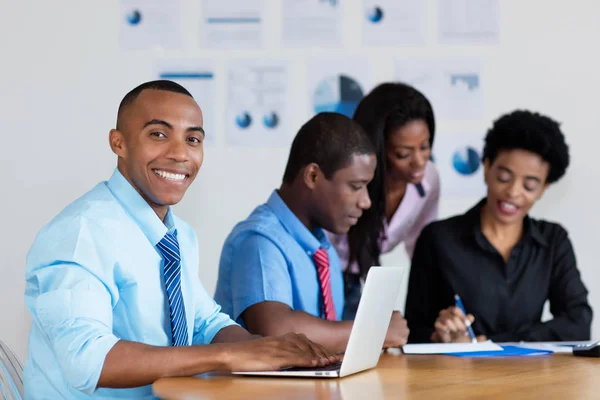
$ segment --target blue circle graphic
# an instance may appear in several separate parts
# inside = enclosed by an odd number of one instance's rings
[[[236,116],[236,123],[240,128],[245,129],[249,127],[252,123],[252,119],[249,113],[245,112],[242,112]]]
[[[265,115],[264,114],[263,121],[264,125],[269,128],[274,128],[278,126],[279,124],[279,116],[274,112],[272,112]]]
[[[360,101],[364,95],[361,86],[351,77],[341,74],[342,75],[331,76],[322,80],[318,85],[313,95],[313,106],[315,113],[326,112],[336,112],[345,115],[351,119]]]
[[[382,8],[378,6],[377,6],[367,10],[366,16],[369,21],[373,23],[377,23],[381,22],[384,16],[384,13]]]
[[[131,13],[127,14],[126,18],[128,23],[131,25],[137,25],[141,22],[142,18],[142,16],[139,10],[133,10]]]
[[[471,147],[467,146],[457,150],[453,153],[452,162],[454,168],[459,174],[464,175],[471,175],[475,173],[479,168],[480,164],[480,157],[477,151]]]

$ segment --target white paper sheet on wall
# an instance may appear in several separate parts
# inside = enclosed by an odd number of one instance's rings
[[[226,131],[227,144],[236,147],[241,146],[250,147],[288,146],[291,141],[292,133],[290,131],[288,105],[290,103],[288,67],[287,62],[281,61],[233,60],[229,65],[227,78],[228,86],[227,96]]]
[[[338,112],[351,118],[360,101],[368,92],[371,88],[371,73],[368,60],[364,59],[344,57],[346,58],[329,58],[315,59],[309,64],[307,89],[309,89],[310,109],[314,115],[320,112]]]
[[[181,0],[121,0],[120,31],[120,40],[122,49],[144,49],[159,48],[170,49],[181,48],[183,39],[182,32],[182,7]]]
[[[400,60],[395,62],[395,79],[413,85],[427,96],[434,109],[436,119],[457,120],[477,120],[483,117],[484,108],[482,82],[482,69],[480,61],[470,60]]]
[[[364,0],[363,5],[363,43],[370,46],[385,45],[422,44],[425,42],[425,22],[426,2],[422,1],[406,0]]]
[[[202,110],[205,134],[204,145],[211,146],[216,143],[217,129],[215,110],[215,97],[216,93],[215,74],[215,67],[213,62],[208,60],[190,59],[168,59],[158,61],[155,66],[155,75],[156,79],[161,79],[170,80],[180,84],[190,92]]]
[[[499,0],[438,0],[438,34],[440,43],[449,44],[478,44],[497,43],[499,35]]]
[[[282,41],[284,46],[297,47],[329,47],[340,46],[342,41],[342,23],[341,0],[283,0],[282,5]]]
[[[202,41],[204,47],[217,49],[230,48],[238,48],[243,49],[264,47],[264,0],[203,0]]]
[[[433,158],[440,175],[441,187],[441,197],[481,198],[485,196],[486,186],[484,182],[483,169],[481,158],[483,147],[484,132],[478,132],[451,133],[443,132],[436,132],[433,150]]]

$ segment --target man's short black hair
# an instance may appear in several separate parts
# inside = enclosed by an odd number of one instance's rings
[[[317,163],[327,179],[331,179],[334,173],[350,164],[352,156],[356,154],[375,154],[375,149],[368,136],[360,125],[344,115],[330,112],[324,112],[316,115],[301,127],[292,144],[287,165],[283,179],[284,183],[293,183],[301,169],[311,163]]]
[[[568,144],[566,144],[564,135],[560,129],[559,123],[546,116],[526,110],[516,110],[497,119],[486,135],[482,159],[488,159],[491,165],[500,151],[522,149],[537,154],[545,161],[549,163],[549,171],[546,183],[553,183],[559,180],[565,173],[570,161]]]
[[[139,96],[141,92],[147,89],[167,91],[186,95],[193,98],[190,92],[177,83],[167,80],[156,80],[152,81],[146,82],[136,87],[126,94],[120,103],[117,116],[117,129],[119,129],[119,120],[123,110],[133,103],[135,99]]]

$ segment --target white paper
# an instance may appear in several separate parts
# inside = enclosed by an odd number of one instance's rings
[[[443,354],[465,352],[496,351],[503,351],[502,347],[488,340],[489,341],[474,343],[447,343],[425,344],[407,344],[402,347],[403,354]]]
[[[121,0],[120,29],[120,37],[121,47],[125,49],[141,49],[160,48],[173,49],[182,47],[182,6],[180,0]]]
[[[226,48],[258,48],[263,47],[264,41],[264,0],[203,0],[202,42],[204,47],[221,49]]]
[[[475,44],[496,43],[498,40],[498,12],[499,4],[498,0],[438,0],[439,42],[447,44]]]
[[[440,175],[441,187],[441,197],[474,198],[478,199],[484,197],[486,192],[486,186],[484,180],[481,158],[483,147],[484,132],[447,133],[443,131],[436,134],[433,149],[433,158]]]
[[[232,146],[262,147],[277,146],[287,146],[291,140],[291,132],[289,126],[289,112],[287,106],[290,102],[288,68],[287,63],[280,61],[246,61],[234,60],[230,65],[228,72],[228,96],[226,129],[227,143]]]
[[[364,0],[363,13],[364,22],[363,29],[363,44],[372,46],[385,45],[422,44],[425,42],[425,18],[426,6],[424,1],[416,0]]]
[[[283,0],[282,5],[282,41],[284,46],[299,47],[309,47],[313,46],[322,47],[332,47],[341,45],[342,16],[340,0]]]
[[[483,118],[484,112],[484,105],[481,84],[482,68],[480,62],[472,60],[431,60],[415,61],[404,60],[395,62],[395,76],[397,80],[414,86],[425,94],[432,104],[434,111],[437,120],[475,120]]]
[[[170,60],[160,60],[155,66],[155,73],[156,79],[163,79],[173,81],[181,85],[190,92],[202,110],[203,116],[203,127],[205,131],[204,146],[210,146],[216,143],[216,123],[215,102],[216,88],[214,72],[215,68],[213,61],[192,59]]]
[[[314,59],[309,66],[308,75],[308,84],[310,107],[315,114],[321,112],[338,112],[351,118],[361,99],[369,92],[371,76],[368,61],[364,59],[352,58],[342,58],[334,59]]]

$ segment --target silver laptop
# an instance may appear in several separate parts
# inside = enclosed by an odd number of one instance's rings
[[[369,270],[349,340],[344,357],[343,362],[323,367],[299,368],[300,367],[289,368],[277,371],[239,372],[233,374],[268,376],[338,378],[376,367],[379,359],[391,318],[392,313],[400,290],[400,285],[404,275],[404,267],[374,267]]]

